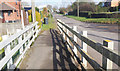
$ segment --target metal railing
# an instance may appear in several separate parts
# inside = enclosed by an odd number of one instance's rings
[[[24,55],[28,48],[30,48],[30,46],[34,41],[38,34],[41,29],[39,29],[38,22],[35,22],[35,23],[28,26],[24,29],[19,31],[19,32],[11,36],[5,40],[0,43],[0,70],[11,69],[15,69],[18,65],[23,57],[24,57]]]
[[[83,31],[81,35],[78,31],[77,33],[77,28],[76,26],[72,26],[74,27],[72,28],[63,22],[61,20],[57,19],[57,27],[61,33],[62,35],[63,33],[63,38],[67,41],[68,45],[71,45],[72,46],[70,42],[72,42],[73,46],[74,55],[75,53],[77,57],[78,55],[77,53],[79,52],[80,53],[82,57],[81,58],[79,57],[81,60],[82,58],[82,62],[86,69],[87,63],[88,63],[96,70],[100,69],[101,70],[112,69],[113,67],[113,63],[114,63],[120,67],[120,54],[119,54],[113,50],[113,43],[112,41],[104,40],[103,45],[92,40],[87,37],[87,31]],[[98,52],[102,55],[102,66],[88,54],[87,50],[87,46],[89,46]],[[77,39],[80,39],[81,41],[81,46],[77,43]]]

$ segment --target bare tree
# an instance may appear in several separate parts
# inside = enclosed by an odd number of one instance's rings
[[[57,9],[58,11],[58,7],[56,6],[54,6],[53,9],[54,13]]]

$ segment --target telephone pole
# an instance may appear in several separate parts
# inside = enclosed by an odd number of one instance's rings
[[[35,22],[36,22],[36,18],[35,9],[35,2],[34,1],[36,0],[31,0],[32,12],[32,21]]]
[[[79,18],[79,0],[77,0],[77,15]]]

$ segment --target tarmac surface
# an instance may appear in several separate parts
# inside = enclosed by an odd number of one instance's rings
[[[32,45],[30,50],[28,50],[27,55],[26,53],[25,57],[21,63],[19,68],[22,69],[39,69],[54,70],[52,69],[57,70],[59,69],[64,70],[69,69],[78,70],[78,68],[82,68],[80,66],[76,66],[76,65],[73,58],[71,54],[68,50],[67,46],[66,45],[63,41],[61,37],[56,30],[52,30],[52,29],[49,31],[45,31],[41,34],[38,36],[33,45]]]

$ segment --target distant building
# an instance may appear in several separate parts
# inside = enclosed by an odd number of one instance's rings
[[[19,0],[0,0],[0,23],[12,23],[17,22],[22,20],[20,19],[21,17],[20,18],[21,10],[21,1]]]
[[[119,5],[119,0],[107,0],[104,5],[106,7],[115,7]]]

